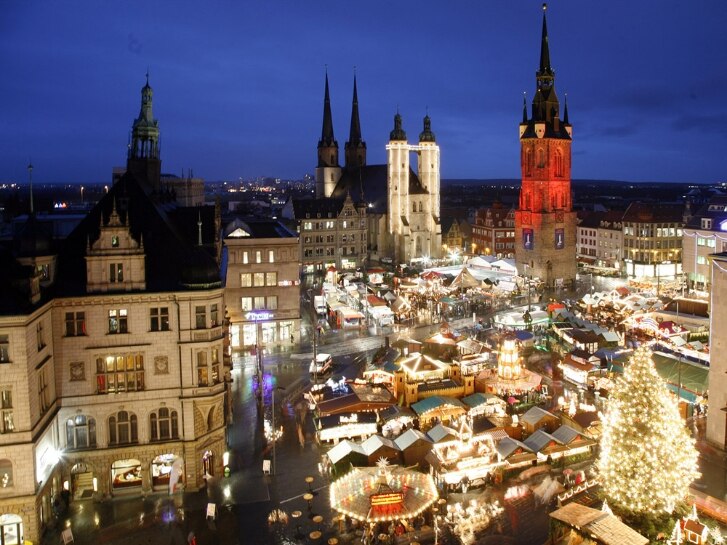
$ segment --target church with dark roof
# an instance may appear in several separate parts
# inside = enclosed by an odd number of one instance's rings
[[[326,73],[322,132],[318,145],[316,176],[316,199],[344,199],[348,197],[365,207],[367,220],[367,252],[370,259],[392,258],[396,262],[408,262],[413,258],[439,257],[441,253],[440,198],[440,150],[431,127],[431,121],[428,115],[424,118],[423,129],[416,144],[408,143],[401,115],[397,112],[387,146],[387,164],[371,165],[367,164],[367,146],[362,137],[356,77],[354,77],[353,97],[349,137],[344,148],[344,165],[339,164],[339,146],[334,134],[328,77]],[[416,173],[412,167],[411,153],[416,153]]]

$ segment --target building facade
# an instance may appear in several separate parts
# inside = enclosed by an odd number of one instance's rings
[[[414,258],[441,256],[440,195],[440,154],[429,116],[424,117],[423,129],[416,144],[409,144],[400,114],[396,114],[387,147],[387,163],[380,165],[367,165],[367,147],[362,138],[358,105],[357,86],[355,78],[349,140],[345,144],[345,162],[343,168],[339,164],[339,146],[334,136],[328,78],[326,74],[322,134],[318,144],[318,165],[316,169],[316,198],[344,199],[348,196],[367,208],[367,252],[371,259],[391,258],[398,262],[408,262]],[[417,153],[417,173],[412,168],[410,158],[412,153]]]
[[[157,122],[152,115],[152,89],[147,83],[142,90],[142,110],[134,123],[126,170],[66,239],[58,253],[36,235],[31,252],[0,253],[0,345],[6,361],[0,362],[0,392],[3,415],[0,437],[0,535],[37,541],[51,518],[51,501],[65,489],[73,502],[120,495],[141,495],[157,490],[171,491],[204,486],[206,476],[220,474],[225,448],[225,398],[227,388],[222,367],[223,343],[225,338],[223,292],[219,273],[215,207],[179,208],[161,188]],[[53,275],[48,277],[48,291],[41,287],[41,270],[46,264]]]
[[[617,211],[609,211],[607,212],[589,212],[583,217],[579,219],[577,230],[577,241],[576,248],[578,264],[587,269],[607,273],[620,273],[622,269],[623,225],[623,212]]]
[[[683,232],[682,245],[682,268],[690,291],[703,292],[709,292],[711,282],[709,256],[714,253],[727,251],[727,197],[714,197],[710,202],[703,206],[687,219]]]
[[[623,271],[626,276],[639,278],[676,279],[682,274],[682,237],[684,205],[677,204],[631,203],[623,215]]]
[[[477,210],[475,223],[472,227],[473,254],[491,255],[501,258],[513,258],[515,254],[515,208],[507,207],[496,201],[491,207]]]
[[[519,273],[540,278],[546,286],[569,285],[574,282],[576,274],[576,214],[572,209],[571,184],[571,152],[572,128],[568,119],[567,103],[561,121],[559,101],[554,88],[555,73],[551,67],[546,20],[544,11],[542,29],[540,65],[536,75],[536,90],[532,105],[532,113],[529,120],[526,104],[523,104],[523,119],[520,125],[521,161],[522,181],[518,209],[515,215],[515,248],[516,264]]]
[[[233,350],[245,348],[277,345],[289,346],[299,340],[300,324],[300,284],[299,275],[300,253],[298,237],[277,221],[245,221],[235,220],[226,228],[227,234],[224,240],[227,256],[225,300],[230,325],[231,345]]]
[[[339,271],[353,270],[366,265],[368,257],[367,242],[368,227],[367,222],[367,207],[361,203],[355,203],[349,194],[343,199],[291,199],[283,209],[282,216],[287,219],[294,219],[299,231],[301,264],[303,273],[324,272],[333,266]]]
[[[709,400],[710,408],[707,414],[707,425],[706,430],[707,440],[721,449],[727,450],[727,253],[721,252],[710,256],[710,275],[711,279],[710,302],[710,349],[709,384]]]

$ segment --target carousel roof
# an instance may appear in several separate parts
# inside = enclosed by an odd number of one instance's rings
[[[377,467],[356,468],[330,485],[330,494],[331,508],[356,520],[376,522],[414,518],[433,504],[438,498],[438,492],[431,475],[422,473],[397,466],[390,466],[385,468]],[[388,495],[401,494],[401,501],[376,503],[372,502],[381,491],[383,487]],[[386,475],[382,476],[384,470]]]

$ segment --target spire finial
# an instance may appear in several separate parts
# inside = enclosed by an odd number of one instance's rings
[[[522,122],[527,124],[527,106],[526,93],[527,92],[523,91],[523,118]]]
[[[541,39],[541,51],[540,60],[539,75],[552,75],[552,71],[549,52],[549,45],[546,16],[547,4],[543,3],[543,19]]]
[[[146,76],[146,85],[149,86],[149,68],[147,65]]]
[[[564,98],[564,114],[563,121],[566,125],[569,124],[568,108],[567,97],[567,93],[565,93]]]
[[[32,173],[33,167],[32,162],[29,157],[29,163],[27,167],[29,180],[29,198],[30,214],[33,215],[34,213],[34,203],[33,192],[32,177]]]
[[[547,3],[543,3],[542,6],[543,12],[546,12],[547,10]]]

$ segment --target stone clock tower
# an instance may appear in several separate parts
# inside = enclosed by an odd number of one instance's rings
[[[572,130],[568,120],[567,102],[565,106],[562,120],[554,85],[555,74],[550,63],[549,46],[544,4],[540,60],[539,69],[536,73],[536,90],[532,105],[532,113],[529,120],[525,100],[523,104],[523,118],[519,128],[521,148],[521,166],[522,180],[518,209],[515,214],[516,236],[515,253],[518,274],[540,278],[548,286],[569,285],[574,282],[576,274],[576,213],[572,210],[571,187],[571,152]]]

